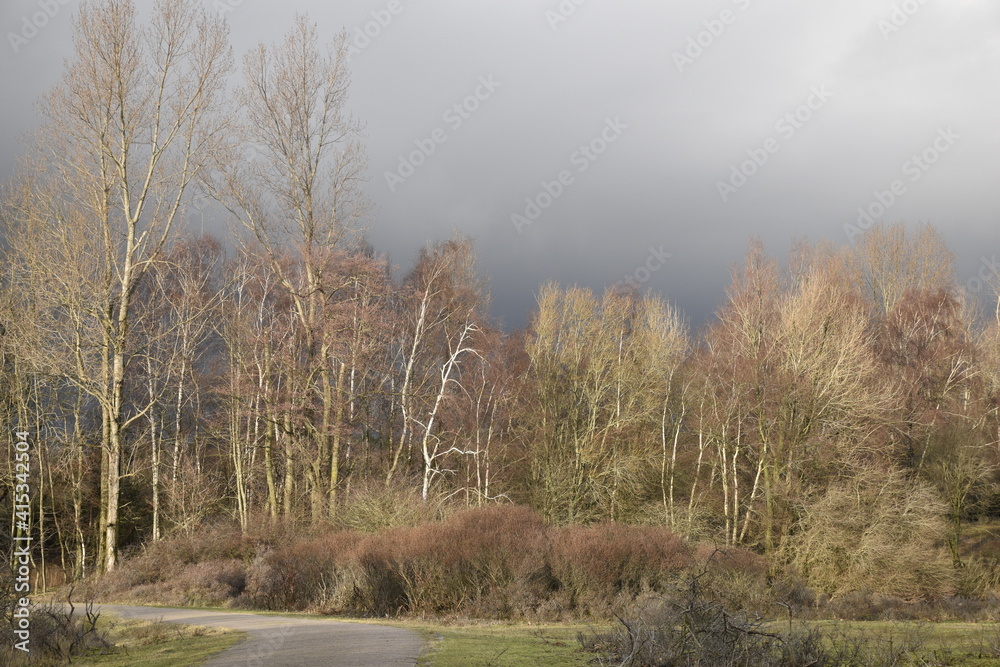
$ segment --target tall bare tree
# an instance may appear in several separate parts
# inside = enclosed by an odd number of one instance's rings
[[[135,4],[126,0],[108,0],[81,6],[74,28],[74,53],[59,84],[40,103],[44,126],[34,137],[20,171],[31,187],[28,198],[36,223],[32,235],[12,240],[23,255],[63,256],[76,268],[79,285],[47,283],[43,306],[51,311],[67,310],[62,293],[84,294],[84,299],[70,301],[75,311],[61,313],[76,324],[71,336],[54,335],[48,342],[56,349],[67,347],[76,361],[71,379],[99,402],[102,413],[102,567],[110,571],[117,564],[121,468],[128,427],[143,413],[126,405],[127,366],[134,352],[134,295],[142,279],[158,259],[183,216],[193,183],[203,174],[209,157],[218,149],[225,120],[225,81],[231,67],[227,28],[221,18],[208,13],[194,0],[158,0],[148,25],[139,25]]]
[[[241,138],[256,149],[248,164],[233,156],[224,178],[215,184],[216,193],[248,230],[277,280],[291,298],[299,339],[300,362],[297,394],[302,420],[287,420],[296,432],[290,434],[305,455],[303,463],[311,487],[313,519],[321,517],[330,502],[324,496],[334,493],[338,459],[335,421],[342,396],[338,371],[346,361],[336,358],[338,332],[330,324],[330,309],[337,292],[349,290],[352,280],[334,270],[344,251],[357,237],[358,226],[369,206],[360,189],[367,163],[360,137],[361,125],[345,111],[350,83],[346,34],[339,34],[327,51],[321,48],[316,26],[300,15],[282,43],[270,48],[260,45],[244,59],[244,84],[238,96],[246,112]]]
[[[422,497],[427,501],[431,483],[438,473],[439,460],[448,448],[437,431],[443,402],[459,387],[464,358],[480,354],[473,346],[481,329],[489,298],[483,282],[476,274],[476,260],[470,239],[458,235],[451,240],[427,246],[420,252],[416,265],[404,285],[399,305],[401,322],[394,346],[396,355],[393,363],[398,389],[399,430],[386,482],[390,483],[401,466],[404,451],[418,445],[422,466]]]

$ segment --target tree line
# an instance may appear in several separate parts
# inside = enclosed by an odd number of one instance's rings
[[[1000,512],[997,472],[1000,437],[1000,304],[994,316],[979,315],[954,281],[953,257],[933,227],[877,224],[850,248],[800,242],[782,263],[752,243],[710,325],[693,333],[680,312],[661,297],[618,285],[599,295],[586,288],[543,285],[528,329],[505,333],[489,319],[489,284],[478,274],[473,241],[460,236],[426,246],[402,278],[364,239],[371,208],[361,189],[367,171],[361,124],[347,112],[349,42],[343,33],[324,47],[317,27],[301,16],[281,43],[252,49],[236,68],[225,23],[194,0],[162,0],[144,24],[130,1],[106,0],[81,6],[74,27],[74,53],[61,80],[39,104],[43,124],[31,137],[0,208],[5,269],[0,287],[0,420],[9,426],[2,487],[14,488],[14,431],[30,431],[34,449],[32,523],[39,536],[33,557],[76,578],[117,567],[121,549],[225,519],[247,529],[255,520],[310,526],[333,520],[356,499],[408,489],[424,503],[529,505],[555,525],[612,520],[665,525],[682,536],[750,547],[817,573],[874,524],[896,548],[913,539],[944,540],[958,568],[963,521]],[[226,224],[224,235],[193,235],[192,212]]]

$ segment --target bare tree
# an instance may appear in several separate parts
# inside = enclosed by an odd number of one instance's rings
[[[226,154],[231,164],[213,186],[217,195],[250,232],[278,282],[289,295],[297,321],[300,355],[298,398],[303,418],[297,422],[302,431],[290,434],[303,449],[311,491],[313,519],[320,517],[328,506],[323,493],[334,494],[338,458],[335,421],[341,396],[338,370],[344,367],[345,360],[336,358],[337,331],[330,324],[330,307],[335,294],[350,287],[351,279],[333,270],[343,252],[356,238],[357,226],[369,209],[359,187],[366,170],[365,152],[360,140],[361,125],[345,112],[350,80],[347,68],[347,39],[342,32],[326,53],[320,47],[316,26],[300,16],[281,44],[271,48],[260,45],[244,59],[244,85],[238,94],[246,112],[241,138],[257,149],[247,166],[232,153]]]
[[[203,418],[193,410],[198,364],[207,352],[207,343],[214,327],[220,289],[219,269],[223,250],[221,244],[210,236],[176,242],[167,249],[162,260],[147,274],[137,314],[143,325],[136,328],[136,335],[141,338],[144,360],[139,364],[145,377],[145,404],[151,406],[146,411],[150,442],[151,462],[153,540],[161,538],[161,459],[166,440],[171,443],[168,484],[177,484],[182,459],[188,452],[187,425]]]
[[[669,412],[675,398],[675,375],[686,349],[684,329],[676,313],[655,299],[639,300],[632,294],[609,291],[599,300],[589,290],[548,285],[542,289],[527,348],[531,364],[529,375],[533,391],[532,478],[534,494],[547,516],[571,522],[600,516],[618,520],[649,499],[646,471],[659,467],[661,474],[654,489],[670,513],[668,479],[677,468],[669,469],[671,459],[675,462],[673,442],[679,441],[680,416]],[[656,449],[662,449],[657,466]]]
[[[690,385],[681,378],[681,368],[688,356],[690,343],[687,328],[678,310],[657,297],[647,297],[641,302],[633,335],[640,369],[646,369],[651,378],[650,403],[658,408],[659,424],[658,432],[661,450],[660,469],[660,485],[664,514],[670,528],[677,529],[679,524],[677,513],[675,488],[677,483],[679,444],[691,396]]]
[[[929,224],[919,225],[914,232],[909,232],[903,222],[890,225],[878,223],[869,230],[851,255],[851,263],[855,282],[881,315],[889,314],[908,290],[934,290],[951,284],[953,271],[953,256],[936,230]]]
[[[437,463],[447,448],[435,431],[444,400],[461,385],[460,374],[464,357],[480,353],[472,346],[481,327],[483,312],[488,305],[488,296],[481,280],[477,277],[471,239],[456,237],[451,240],[424,248],[407,282],[401,304],[404,325],[399,330],[398,342],[399,400],[400,429],[386,481],[390,483],[400,466],[404,449],[418,443],[422,465],[422,497],[427,501],[431,483],[438,472]]]
[[[508,498],[497,479],[503,472],[512,435],[516,406],[515,398],[523,367],[523,350],[517,339],[505,337],[499,330],[485,328],[481,330],[472,346],[478,353],[466,360],[466,368],[462,375],[461,388],[465,401],[456,401],[453,419],[461,424],[460,438],[466,448],[460,452],[466,457],[466,482],[464,491],[468,505],[480,505]]]
[[[224,397],[228,422],[227,434],[233,467],[238,520],[244,531],[248,526],[253,498],[255,461],[262,455],[263,476],[266,489],[263,493],[267,513],[273,522],[278,518],[279,508],[277,474],[280,378],[277,372],[276,357],[286,345],[287,328],[278,324],[287,317],[288,302],[274,285],[274,278],[266,266],[261,264],[256,256],[244,254],[227,266],[233,279],[227,289],[227,297],[223,302],[220,332],[227,352],[227,370]]]
[[[157,260],[182,219],[192,183],[205,171],[208,157],[216,150],[224,124],[225,80],[231,66],[227,30],[221,19],[206,12],[193,0],[163,0],[157,3],[149,26],[138,25],[135,5],[127,0],[111,0],[81,7],[75,25],[73,54],[62,80],[40,105],[44,122],[21,169],[30,184],[31,206],[45,218],[28,237],[33,245],[19,249],[23,255],[64,255],[77,270],[79,285],[47,284],[45,308],[62,310],[66,301],[58,291],[85,295],[67,315],[75,324],[73,339],[56,334],[47,342],[75,350],[74,381],[99,402],[103,415],[102,508],[102,567],[110,571],[117,563],[120,479],[127,429],[142,413],[126,406],[126,370],[133,353],[133,300],[138,284]]]
[[[848,280],[843,257],[826,249],[807,250],[792,263],[792,275],[785,279],[759,246],[751,248],[744,268],[736,274],[719,322],[709,331],[704,363],[708,376],[704,385],[705,400],[699,401],[702,436],[715,443],[719,457],[727,538],[732,544],[760,539],[766,551],[773,551],[792,514],[796,496],[804,492],[802,485],[804,467],[814,461],[822,446],[830,440],[849,448],[867,444],[874,428],[889,419],[895,396],[893,383],[886,380],[877,359],[866,305]]]

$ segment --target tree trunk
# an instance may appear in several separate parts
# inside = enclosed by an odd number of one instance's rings
[[[337,377],[335,397],[336,409],[333,426],[333,434],[330,467],[329,494],[329,514],[331,518],[336,515],[337,492],[339,481],[339,467],[343,417],[344,410],[343,389],[346,363],[341,362]]]

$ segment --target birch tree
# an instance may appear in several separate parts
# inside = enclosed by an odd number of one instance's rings
[[[223,165],[224,177],[213,182],[215,193],[251,234],[256,247],[291,300],[299,337],[298,398],[302,418],[290,435],[305,455],[302,461],[309,479],[313,519],[323,516],[336,489],[338,458],[335,421],[341,396],[336,369],[342,368],[345,360],[336,358],[337,333],[329,325],[331,299],[351,286],[351,280],[333,270],[341,253],[356,241],[360,223],[369,209],[360,187],[367,169],[360,124],[346,112],[349,84],[347,36],[342,32],[325,51],[320,45],[317,26],[301,15],[281,43],[270,48],[262,44],[247,54],[243,64],[244,84],[238,95],[245,112],[240,138],[256,150],[247,162],[236,151],[224,154],[230,165]]]
[[[400,427],[386,481],[388,485],[406,461],[403,454],[418,446],[422,467],[422,498],[428,499],[432,480],[438,473],[438,462],[448,448],[437,432],[443,402],[461,386],[461,374],[466,357],[480,355],[473,344],[479,331],[488,299],[483,282],[477,277],[471,239],[458,237],[424,248],[404,287],[404,296],[399,305],[404,325],[398,330],[396,368]]]
[[[130,426],[143,415],[126,404],[127,367],[134,352],[133,299],[140,281],[158,259],[180,222],[195,181],[205,172],[208,158],[219,146],[224,120],[226,77],[231,66],[227,27],[193,0],[162,0],[156,3],[149,25],[139,25],[135,4],[126,0],[110,0],[81,6],[74,25],[74,51],[60,83],[39,104],[44,126],[32,139],[23,169],[31,170],[36,212],[44,208],[44,222],[31,238],[38,245],[23,252],[67,256],[78,268],[87,297],[75,312],[58,314],[77,321],[76,340],[56,337],[48,342],[75,348],[77,363],[72,380],[99,402],[102,414],[102,568],[110,571],[117,565],[121,468]],[[58,311],[64,307],[55,285],[49,287],[46,307]]]

